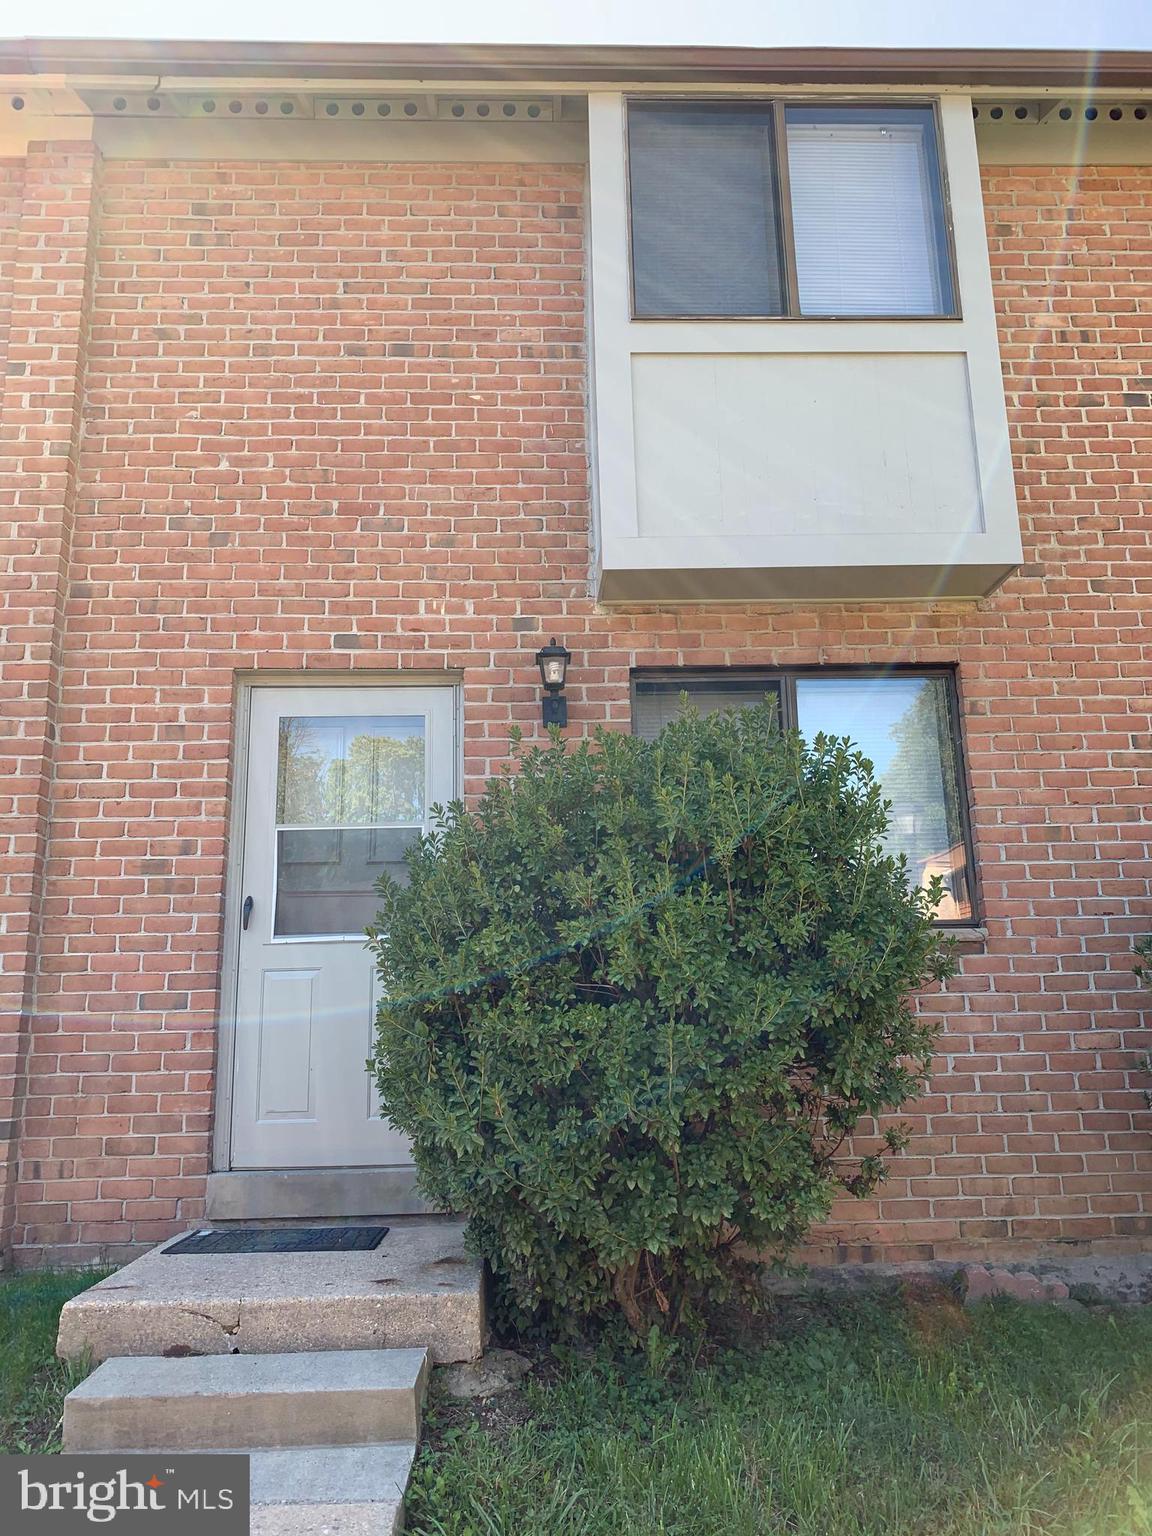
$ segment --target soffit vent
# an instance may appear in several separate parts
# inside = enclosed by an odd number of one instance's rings
[[[301,120],[355,122],[385,121],[550,122],[562,116],[559,100],[549,96],[454,96],[424,93],[388,94],[307,94],[278,92],[140,91],[85,90],[81,94],[86,107],[97,117],[214,119]],[[9,99],[9,105],[17,111],[31,104],[26,97]]]
[[[1124,101],[1060,100],[1056,99],[1028,100],[1016,98],[1000,100],[979,100],[973,106],[973,118],[982,126],[1035,126],[1043,123],[1136,124],[1141,123],[1152,126],[1152,102],[1146,100]]]

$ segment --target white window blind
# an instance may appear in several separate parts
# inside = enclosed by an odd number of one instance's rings
[[[913,316],[946,313],[951,307],[940,251],[935,168],[929,157],[931,125],[920,121],[902,121],[896,113],[888,122],[837,121],[831,109],[823,121],[787,119],[787,147],[800,308],[804,316]]]

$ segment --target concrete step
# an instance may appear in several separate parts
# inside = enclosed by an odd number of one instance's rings
[[[61,1313],[57,1352],[66,1359],[87,1354],[97,1361],[119,1356],[165,1356],[284,1353],[393,1348],[427,1348],[436,1364],[477,1359],[483,1350],[486,1332],[482,1265],[464,1250],[462,1224],[454,1222],[397,1223],[377,1249],[363,1252],[168,1255],[164,1243],[68,1302]]]
[[[372,1442],[417,1440],[428,1373],[427,1352],[419,1348],[187,1358],[129,1357],[109,1359],[67,1396],[64,1407],[63,1444],[67,1452],[98,1452],[145,1444],[151,1449],[188,1452],[229,1446],[244,1449],[310,1446],[354,1446]]]
[[[415,1455],[415,1445],[378,1444],[337,1448],[312,1448],[303,1452],[259,1451],[251,1456],[252,1513],[251,1536],[357,1536],[390,1536],[401,1529],[403,1500]]]
[[[383,1443],[334,1447],[324,1446],[250,1450],[251,1508],[250,1536],[397,1536],[402,1527],[403,1502],[415,1455],[414,1443]],[[160,1447],[133,1448],[130,1454],[152,1453]],[[233,1447],[226,1447],[231,1453],[244,1454]]]

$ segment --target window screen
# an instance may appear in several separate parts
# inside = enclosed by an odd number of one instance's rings
[[[663,728],[680,714],[684,703],[683,695],[687,692],[691,705],[702,715],[764,702],[767,698],[780,704],[780,684],[759,679],[739,680],[687,678],[683,680],[636,680],[634,691],[633,733],[647,740],[653,740]]]
[[[650,741],[679,713],[685,692],[701,714],[776,698],[785,721],[792,721],[809,742],[819,733],[849,738],[870,759],[883,792],[891,805],[886,851],[906,856],[910,880],[925,885],[938,874],[945,889],[936,913],[939,922],[965,923],[974,920],[972,854],[963,807],[963,779],[956,731],[952,679],[946,674],[796,674],[772,678],[638,678],[634,684],[633,731]]]
[[[628,115],[631,224],[635,313],[644,317],[775,315],[784,313],[772,109],[769,105],[683,104],[633,104]]]
[[[869,108],[787,108],[786,128],[793,234],[801,315],[808,316],[918,316],[951,312],[952,302],[948,273],[932,112],[927,108],[867,109]]]

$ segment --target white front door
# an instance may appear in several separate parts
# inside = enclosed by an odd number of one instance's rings
[[[372,1045],[377,979],[364,933],[380,905],[374,886],[383,872],[403,875],[402,852],[427,825],[431,806],[455,796],[453,690],[449,687],[294,687],[252,689],[244,827],[231,1131],[231,1167],[238,1169],[409,1165],[408,1143],[379,1115],[374,1082],[365,1068]]]

